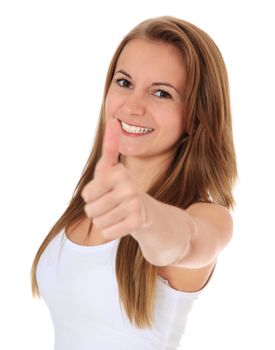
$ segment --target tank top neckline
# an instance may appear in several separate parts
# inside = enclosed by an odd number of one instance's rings
[[[64,228],[60,233],[62,233],[66,244],[71,247],[78,250],[87,251],[93,251],[106,249],[114,246],[116,242],[118,242],[120,238],[115,239],[111,241],[107,242],[97,245],[82,245],[72,241],[67,235]]]
[[[112,249],[119,240],[120,238],[113,240],[109,242],[98,245],[94,245],[90,246],[86,245],[81,245],[70,240],[67,235],[65,231],[65,229],[63,229],[59,234],[63,233],[62,240],[64,239],[65,240],[64,244],[75,250],[83,252],[100,251],[107,249]],[[172,294],[188,296],[188,295],[194,297],[198,295],[202,292],[203,289],[205,289],[206,285],[200,290],[192,292],[189,292],[175,289],[171,287],[168,281],[159,275],[157,275],[157,282],[164,286],[164,288],[169,290]]]

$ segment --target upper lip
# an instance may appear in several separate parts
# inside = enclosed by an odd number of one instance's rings
[[[127,121],[120,120],[118,119],[121,123],[121,121],[126,123],[127,123],[127,124],[135,127],[146,128],[152,129],[155,130],[153,128],[145,126],[138,125],[138,122],[137,124],[133,124]]]

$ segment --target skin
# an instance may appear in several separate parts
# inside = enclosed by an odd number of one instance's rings
[[[113,78],[106,97],[105,106],[107,120],[118,119],[132,125],[149,127],[154,129],[153,133],[140,137],[130,137],[122,134],[119,151],[122,155],[122,161],[133,176],[141,188],[145,190],[156,174],[161,168],[166,166],[172,156],[178,141],[185,129],[184,95],[185,79],[185,70],[180,52],[170,44],[143,39],[133,39],[124,47],[118,59]],[[152,85],[157,82],[170,83],[173,87],[162,85]],[[128,76],[119,71],[126,72]]]
[[[233,222],[229,210],[219,204],[194,203],[185,210],[159,202],[147,194],[145,190],[161,167],[165,166],[172,156],[178,141],[185,130],[184,98],[185,74],[183,62],[179,52],[174,47],[167,44],[140,39],[136,39],[129,42],[124,48],[117,62],[114,78],[108,91],[105,103],[107,121],[103,144],[102,155],[95,168],[95,177],[83,189],[82,196],[86,204],[84,209],[88,218],[92,219],[99,240],[108,241],[121,237],[130,233],[138,242],[146,259],[153,264],[159,267],[159,274],[169,280],[170,285],[176,289],[191,291],[199,290],[207,281],[214,266],[219,253],[230,241],[233,230]],[[155,128],[153,133],[139,137],[131,137],[123,135],[119,119],[134,125]],[[161,81],[174,86],[153,85]],[[123,157],[123,163],[118,162],[120,153]],[[172,98],[165,98],[167,92]],[[121,69],[125,73],[116,73]]]
[[[220,205],[197,203],[184,210],[159,202],[145,193],[139,191],[132,176],[122,163],[118,163],[119,150],[121,137],[120,126],[117,120],[113,119],[107,122],[103,144],[102,155],[96,166],[94,179],[85,186],[82,192],[82,196],[86,203],[84,209],[88,217],[91,218],[96,228],[93,232],[93,243],[101,243],[118,238],[130,233],[138,242],[146,259],[158,267],[158,274],[169,281],[171,287],[179,290],[194,291],[201,289],[206,283],[215,264],[218,254],[230,240],[232,232],[232,219],[228,210]],[[185,250],[184,256],[179,255]],[[74,237],[78,236],[77,231]]]

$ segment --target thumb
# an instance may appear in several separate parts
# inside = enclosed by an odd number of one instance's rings
[[[110,168],[118,163],[119,151],[121,132],[121,128],[118,119],[111,119],[107,121],[103,138],[103,142],[102,147],[101,156],[96,166],[95,172],[101,171]]]

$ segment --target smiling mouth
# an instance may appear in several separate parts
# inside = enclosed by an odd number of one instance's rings
[[[151,128],[147,128],[132,126],[122,121],[120,121],[122,133],[129,136],[140,136],[149,134],[153,132],[155,130]]]
[[[122,122],[123,123],[131,127],[139,128],[144,129],[149,129],[153,131],[154,129],[150,127],[143,126],[130,124],[131,123],[125,122],[123,121],[118,119],[118,120],[122,126]]]

